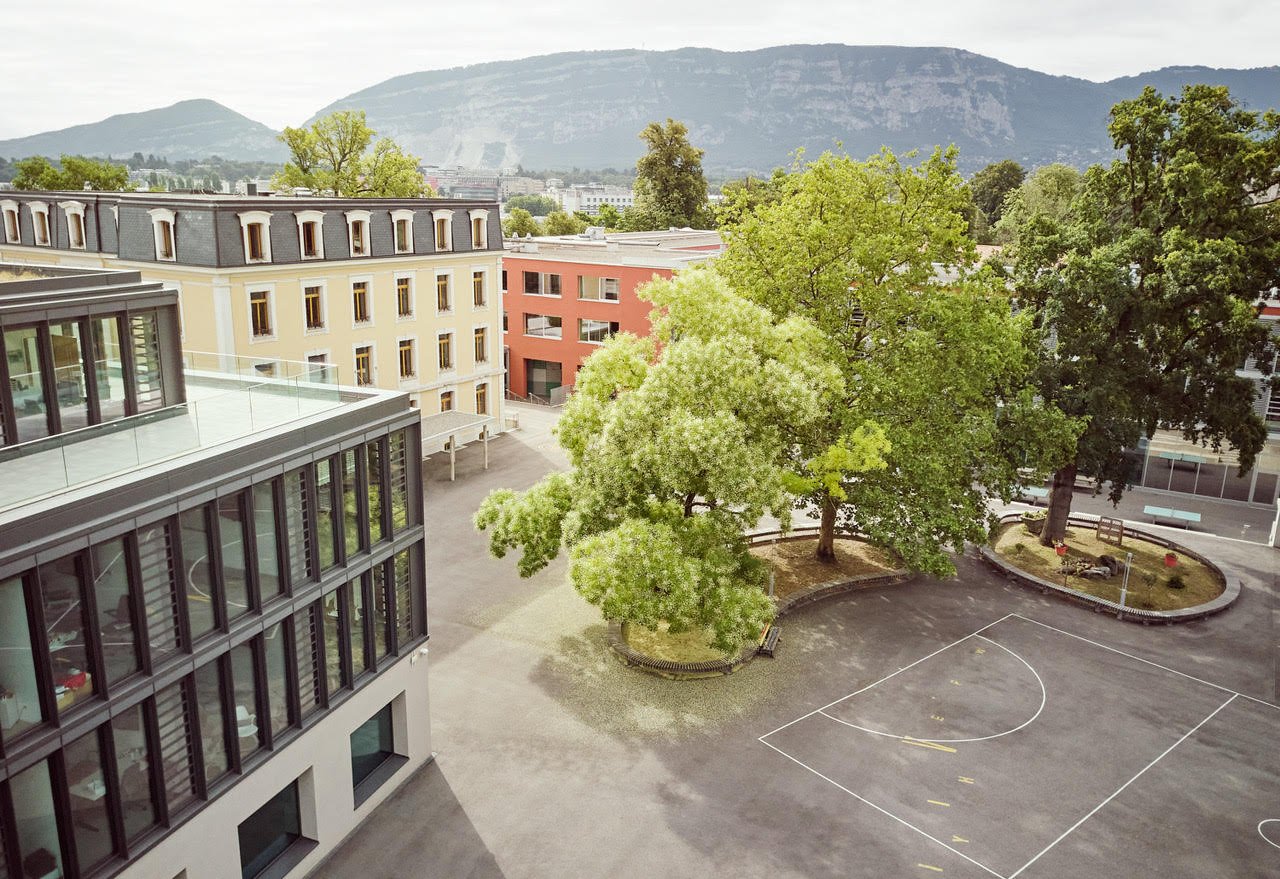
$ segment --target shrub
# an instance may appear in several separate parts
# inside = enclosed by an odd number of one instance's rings
[[[1186,585],[1183,577],[1179,574],[1174,574],[1167,580],[1166,585],[1171,589],[1183,589]]]

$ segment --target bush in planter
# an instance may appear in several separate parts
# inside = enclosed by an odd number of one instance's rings
[[[1183,578],[1180,574],[1174,574],[1167,580],[1166,585],[1171,589],[1181,589],[1185,588],[1185,582]]]
[[[1039,535],[1043,529],[1045,523],[1047,519],[1047,511],[1041,510],[1022,512],[1021,521],[1032,535]]]

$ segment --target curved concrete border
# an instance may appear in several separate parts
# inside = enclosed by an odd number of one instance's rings
[[[1165,547],[1196,560],[1210,568],[1225,585],[1224,591],[1217,597],[1194,607],[1163,611],[1122,606],[1116,602],[1088,595],[1027,573],[1007,562],[987,546],[978,547],[979,554],[992,567],[1013,581],[1046,594],[1052,593],[1092,608],[1097,612],[1113,612],[1119,619],[1148,625],[1152,623],[1170,624],[1202,619],[1225,610],[1239,597],[1242,585],[1240,581],[1232,582],[1217,565],[1202,555],[1169,539],[1133,528],[1126,523],[1124,527],[1124,535]],[[1069,517],[1069,524],[1088,527],[1096,526],[1098,516],[1073,515]],[[1000,516],[1001,527],[1020,520],[1021,512],[1010,512]]]
[[[609,621],[606,637],[610,648],[624,663],[647,673],[678,680],[706,678],[727,675],[752,661],[757,656],[757,645],[754,640],[745,645],[737,657],[693,663],[682,663],[650,657],[631,648],[622,635],[622,624],[618,621]],[[774,622],[791,612],[813,603],[862,589],[904,582],[913,575],[905,569],[897,569],[880,574],[865,574],[845,579],[814,584],[777,601]],[[809,539],[818,533],[818,527],[794,529],[786,536],[777,531],[754,533],[747,536],[750,545],[758,545],[776,540],[780,542]],[[838,535],[839,539],[859,539],[848,535]]]

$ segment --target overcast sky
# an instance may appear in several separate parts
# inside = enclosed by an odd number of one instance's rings
[[[1280,0],[1055,0],[1051,3],[1004,0],[916,0],[904,3],[858,0],[650,0],[646,2],[453,0],[358,0],[336,3],[313,0],[224,0],[198,4],[183,0],[160,3],[131,0],[58,0],[56,18],[24,3],[24,13],[6,15],[0,59],[0,138],[23,136],[199,97],[210,98],[274,128],[300,123],[329,102],[398,74],[571,50],[628,48],[665,49],[694,46],[740,51],[781,44],[824,42],[959,47],[1023,67],[1099,81],[1171,65],[1254,67],[1280,63]]]

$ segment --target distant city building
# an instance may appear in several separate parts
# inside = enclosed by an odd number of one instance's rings
[[[499,359],[501,232],[496,202],[431,199],[367,199],[244,197],[160,193],[22,192],[0,200],[4,224],[0,261],[130,269],[179,291],[181,340],[187,348],[246,358],[298,360],[326,367],[340,383],[405,391],[424,416],[424,451],[439,451],[452,437],[473,439],[502,427],[502,365]]]
[[[601,207],[607,204],[621,212],[634,205],[634,192],[626,187],[596,183],[587,184],[575,184],[568,188],[548,188],[547,194],[557,201],[563,211],[570,214],[580,211],[593,215],[597,215]]]
[[[720,253],[722,245],[719,233],[687,230],[606,234],[596,227],[583,236],[543,237],[508,241],[503,267],[504,305],[504,342],[510,392],[522,398],[528,396],[559,402],[573,385],[581,362],[612,334],[623,331],[648,336],[651,305],[638,299],[635,288],[657,277],[669,278],[681,268],[707,261]]]
[[[402,393],[334,386],[322,367],[270,358],[182,352],[177,291],[130,271],[0,265],[0,746],[0,876],[218,879],[305,876],[431,755],[425,656],[427,630],[419,417]]]
[[[521,176],[508,176],[504,174],[500,179],[500,197],[503,202],[515,195],[539,195],[545,191],[545,182],[539,179]]]
[[[425,179],[441,197],[456,199],[464,199],[490,201],[498,201],[500,196],[500,175],[493,171],[427,166],[422,169]]]

